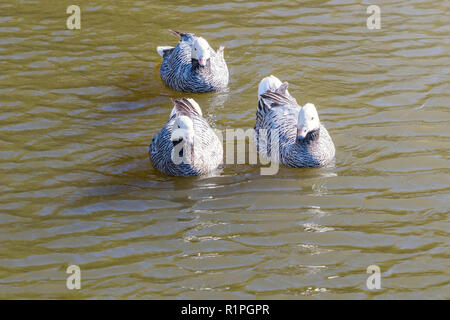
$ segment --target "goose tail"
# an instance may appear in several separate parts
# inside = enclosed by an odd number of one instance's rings
[[[158,46],[156,49],[158,53],[161,57],[164,57],[164,55],[166,52],[171,50],[175,48],[171,46]]]
[[[261,95],[265,93],[270,90],[270,91],[274,91],[279,88],[282,84],[282,82],[276,77],[272,75],[271,75],[261,80],[258,87],[258,99],[260,99]]]

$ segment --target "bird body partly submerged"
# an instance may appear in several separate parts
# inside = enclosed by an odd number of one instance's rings
[[[176,47],[171,47],[163,46],[157,48],[158,53],[164,58],[160,70],[161,79],[170,88],[178,91],[198,93],[222,90],[227,87],[229,76],[227,65],[224,58],[224,47],[220,47],[217,52],[213,50],[205,39],[198,37],[190,33],[173,32],[181,37]]]
[[[291,167],[320,167],[328,165],[334,160],[335,154],[335,149],[334,144],[327,130],[319,121],[314,105],[310,104],[300,107],[295,100],[287,91],[287,83],[285,83],[274,90],[269,89],[263,93],[260,91],[254,137],[254,141],[258,152],[265,160],[276,161],[284,165]],[[265,84],[270,89],[270,85]]]
[[[172,176],[196,176],[210,173],[217,169],[222,162],[223,152],[223,148],[222,143],[202,115],[200,108],[193,99],[184,99],[174,100],[175,107],[173,109],[169,120],[164,126],[155,136],[150,144],[149,153],[150,159],[155,169]]]

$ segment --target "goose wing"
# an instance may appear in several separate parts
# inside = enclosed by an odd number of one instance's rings
[[[256,116],[257,116],[257,126],[266,116],[272,108],[279,107],[292,108],[299,109],[300,107],[297,102],[295,98],[290,95],[287,90],[288,86],[288,82],[284,82],[281,86],[274,90],[269,90],[261,94],[259,99]]]
[[[169,30],[175,35],[179,36],[180,40],[177,44],[175,48],[171,49],[166,49],[166,51],[163,51],[163,56],[168,67],[172,70],[178,70],[182,66],[191,63],[191,50],[192,43],[195,39],[195,35],[192,33],[184,33],[177,31]]]

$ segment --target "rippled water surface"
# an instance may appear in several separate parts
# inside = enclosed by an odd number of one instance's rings
[[[251,298],[386,298],[450,298],[449,255],[449,208],[450,180],[449,157],[450,46],[449,7],[446,1],[382,1],[381,8],[381,30],[366,29],[368,1],[235,1],[215,4],[210,1],[81,1],[81,30],[66,29],[66,9],[72,1],[7,1],[0,2],[0,298]],[[167,31],[171,28],[203,35],[215,49],[223,44],[231,75],[228,92],[193,95],[212,124],[218,129],[254,127],[257,85],[262,77],[273,74],[290,83],[290,91],[300,103],[314,102],[337,147],[336,167],[325,169],[281,169],[276,176],[261,176],[259,165],[228,165],[215,176],[199,178],[171,178],[155,172],[148,159],[148,144],[167,120],[172,106],[169,98],[185,96],[165,87],[158,76],[161,59],[154,48],[158,45],[173,45],[178,40]],[[69,291],[66,287],[66,268],[73,263],[82,269],[82,290]],[[382,289],[370,291],[366,288],[367,266],[375,264],[382,269]]]

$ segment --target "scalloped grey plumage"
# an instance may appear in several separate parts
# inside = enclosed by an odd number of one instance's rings
[[[191,33],[183,33],[176,31],[172,31],[180,37],[180,40],[175,48],[164,49],[162,53],[163,57],[163,61],[160,70],[161,80],[170,88],[179,91],[197,93],[209,92],[214,91],[218,91],[226,88],[229,80],[229,72],[224,57],[224,47],[220,47],[216,53],[210,46],[209,48],[211,56],[207,66],[205,67],[199,67],[192,63],[192,44],[197,37]]]
[[[221,165],[223,158],[223,149],[222,142],[211,128],[206,120],[201,116],[187,99],[184,98],[179,100],[173,100],[175,105],[175,110],[169,120],[159,132],[153,138],[149,148],[149,155],[153,166],[158,170],[168,175],[175,176],[195,176],[207,174],[213,172]],[[193,148],[184,143],[183,152],[190,156],[187,162],[175,164],[172,159],[172,154],[174,146],[171,140],[172,131],[176,118],[182,116],[187,116],[193,121],[194,135],[194,141]]]
[[[291,167],[321,167],[329,165],[334,161],[335,153],[335,146],[326,128],[321,123],[319,129],[312,135],[308,136],[302,141],[297,141],[297,131],[298,115],[301,108],[296,101],[287,91],[287,83],[285,82],[281,87],[273,91],[269,90],[260,97],[256,114],[256,121],[254,135],[254,141],[256,148],[260,155],[266,160],[276,159],[281,164]],[[271,134],[277,134],[278,140],[278,153],[272,155]]]

